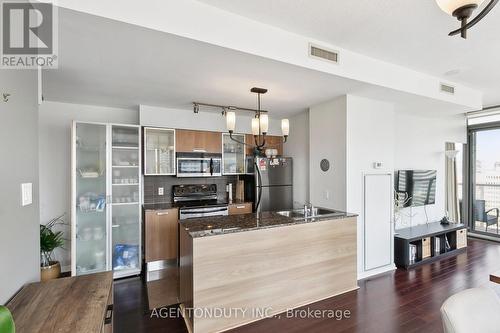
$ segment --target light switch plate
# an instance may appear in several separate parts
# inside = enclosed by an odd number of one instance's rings
[[[163,187],[159,187],[158,190],[158,194],[159,196],[163,196],[164,194],[164,188]]]
[[[32,183],[24,183],[22,184],[21,185],[21,202],[22,206],[26,206],[32,204],[33,199],[32,196]]]

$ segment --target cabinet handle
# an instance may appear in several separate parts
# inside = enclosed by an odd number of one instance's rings
[[[193,152],[204,153],[206,153],[206,149],[200,148],[193,148]]]
[[[243,209],[247,206],[242,205],[244,206],[236,206],[237,209]]]
[[[113,305],[111,304],[107,306],[105,319],[104,320],[104,324],[107,325],[111,324],[112,323],[113,309]]]
[[[157,212],[156,215],[159,216],[167,215],[170,213],[168,212]]]

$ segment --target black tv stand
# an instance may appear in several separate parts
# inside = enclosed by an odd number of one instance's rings
[[[440,224],[440,222],[433,222],[426,224],[418,225],[413,227],[396,230],[394,249],[395,253],[394,257],[396,266],[402,268],[407,269],[411,268],[446,257],[456,255],[465,251],[467,246],[467,230],[464,224],[451,223],[447,225]],[[414,260],[410,260],[410,248],[416,249]]]

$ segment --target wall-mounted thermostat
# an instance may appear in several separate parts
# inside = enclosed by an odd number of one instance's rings
[[[373,168],[376,169],[381,169],[383,166],[383,162],[374,162],[373,164]]]

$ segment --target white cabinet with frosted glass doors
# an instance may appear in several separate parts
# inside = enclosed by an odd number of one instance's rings
[[[222,155],[222,160],[223,164],[222,169],[222,173],[225,175],[232,175],[245,174],[246,157],[245,152],[246,151],[244,143],[245,143],[245,134],[233,134],[233,139],[234,138],[240,142],[237,142],[231,139],[229,133],[222,133],[222,144],[223,148]]]
[[[72,210],[71,214],[72,232],[72,276],[113,270],[115,278],[139,274],[141,270],[141,140],[140,126],[97,123],[74,122],[72,129]]]
[[[146,127],[144,129],[144,175],[176,175],[175,159],[176,157],[175,144],[175,129],[169,129]]]

